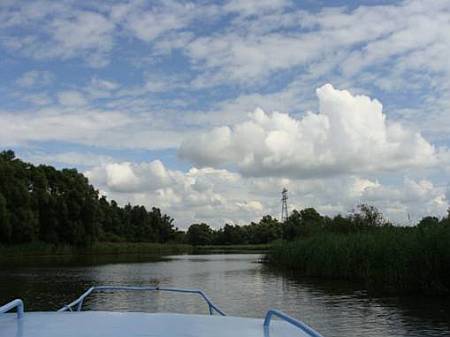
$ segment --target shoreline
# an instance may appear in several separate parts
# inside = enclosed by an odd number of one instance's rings
[[[105,255],[151,254],[157,255],[170,254],[214,253],[259,252],[263,253],[269,251],[272,246],[267,244],[255,245],[219,245],[193,246],[188,244],[166,243],[128,242],[98,242],[88,247],[78,247],[67,245],[57,245],[40,242],[32,243],[14,245],[0,245],[0,260],[7,260],[17,258],[78,256]]]
[[[56,245],[38,242],[40,243],[25,244],[6,246],[0,246],[0,260],[25,257],[47,257],[70,256],[108,255],[144,254],[182,253],[187,253],[192,252],[193,247],[186,244],[162,244],[158,243],[132,242],[98,242],[88,247],[78,247],[66,245]]]

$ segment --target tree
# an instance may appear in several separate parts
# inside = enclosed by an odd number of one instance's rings
[[[4,196],[0,192],[0,242],[10,243],[11,239],[11,235],[12,229],[11,231],[10,216],[8,210],[6,206],[6,200]]]
[[[282,237],[282,224],[278,222],[276,218],[271,217],[270,214],[262,217],[258,223],[251,223],[247,228],[249,239],[249,243],[256,244],[262,244],[269,243]]]
[[[10,244],[32,242],[38,240],[54,244],[61,243],[80,246],[89,245],[98,240],[107,240],[111,239],[115,241],[126,239],[132,241],[166,242],[182,235],[176,233],[173,224],[173,219],[156,208],[149,212],[142,206],[135,206],[127,205],[122,208],[114,201],[109,202],[105,197],[101,197],[85,176],[74,169],[57,170],[53,167],[44,165],[36,166],[26,163],[15,157],[14,151],[8,151],[0,152],[0,243],[6,243]]]
[[[186,238],[188,243],[194,245],[207,245],[212,244],[213,240],[213,235],[214,235],[213,231],[207,224],[203,223],[199,224],[193,224],[189,227],[187,232],[186,234]]]
[[[300,211],[294,210],[288,218],[283,227],[283,238],[290,240],[294,239],[298,237],[306,237],[312,235],[312,234],[321,230],[324,228],[325,224],[324,218],[313,208],[307,208]]]
[[[349,217],[345,217],[340,214],[339,214],[334,217],[333,218],[328,220],[326,226],[327,230],[332,232],[339,233],[349,233],[354,231],[358,229],[357,228],[354,223]]]
[[[242,244],[246,243],[245,234],[244,236],[244,231],[241,227],[237,225],[232,226],[234,225],[225,224],[223,228],[223,234],[222,243],[225,244]]]
[[[440,221],[439,220],[437,217],[429,216],[425,216],[427,217],[422,218],[418,225],[419,228],[427,228],[432,227],[438,225]]]
[[[351,216],[352,221],[360,228],[367,228],[380,227],[388,224],[386,220],[385,220],[383,215],[376,207],[366,204],[358,204],[356,212],[355,210]]]

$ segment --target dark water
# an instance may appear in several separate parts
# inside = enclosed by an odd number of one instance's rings
[[[91,285],[155,285],[181,287],[194,287],[204,289],[217,305],[230,315],[262,317],[269,307],[279,308],[313,326],[325,336],[366,336],[450,336],[450,299],[417,297],[400,299],[392,298],[369,298],[362,292],[340,283],[295,279],[273,271],[258,262],[260,255],[252,254],[215,255],[194,255],[172,256],[161,260],[148,257],[102,257],[79,260],[34,260],[15,262],[0,266],[0,302],[6,302],[16,297],[24,298],[26,310],[55,310],[74,299]],[[194,295],[155,293],[121,293],[111,294],[94,294],[86,303],[86,308],[98,310],[162,311],[200,313],[207,313],[207,308],[201,300]]]

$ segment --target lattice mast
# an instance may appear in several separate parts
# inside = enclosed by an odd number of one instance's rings
[[[282,200],[281,218],[281,222],[286,222],[288,218],[288,214],[287,201],[288,197],[287,192],[289,191],[285,188],[284,187],[282,191],[282,195],[281,202]]]

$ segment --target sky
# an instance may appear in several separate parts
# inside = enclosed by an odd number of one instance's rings
[[[426,215],[444,216],[450,204],[450,0],[423,1],[291,1],[287,0],[165,1],[19,1],[1,0],[0,7],[0,149],[13,149],[17,156],[32,163],[74,168],[85,174],[100,193],[119,202],[158,207],[174,218],[177,227],[184,228],[195,222],[206,222],[216,228],[226,223],[244,224],[268,214],[280,218],[282,187],[289,189],[288,210],[313,207],[325,215],[347,214],[362,202],[378,207],[395,224],[411,224]]]

